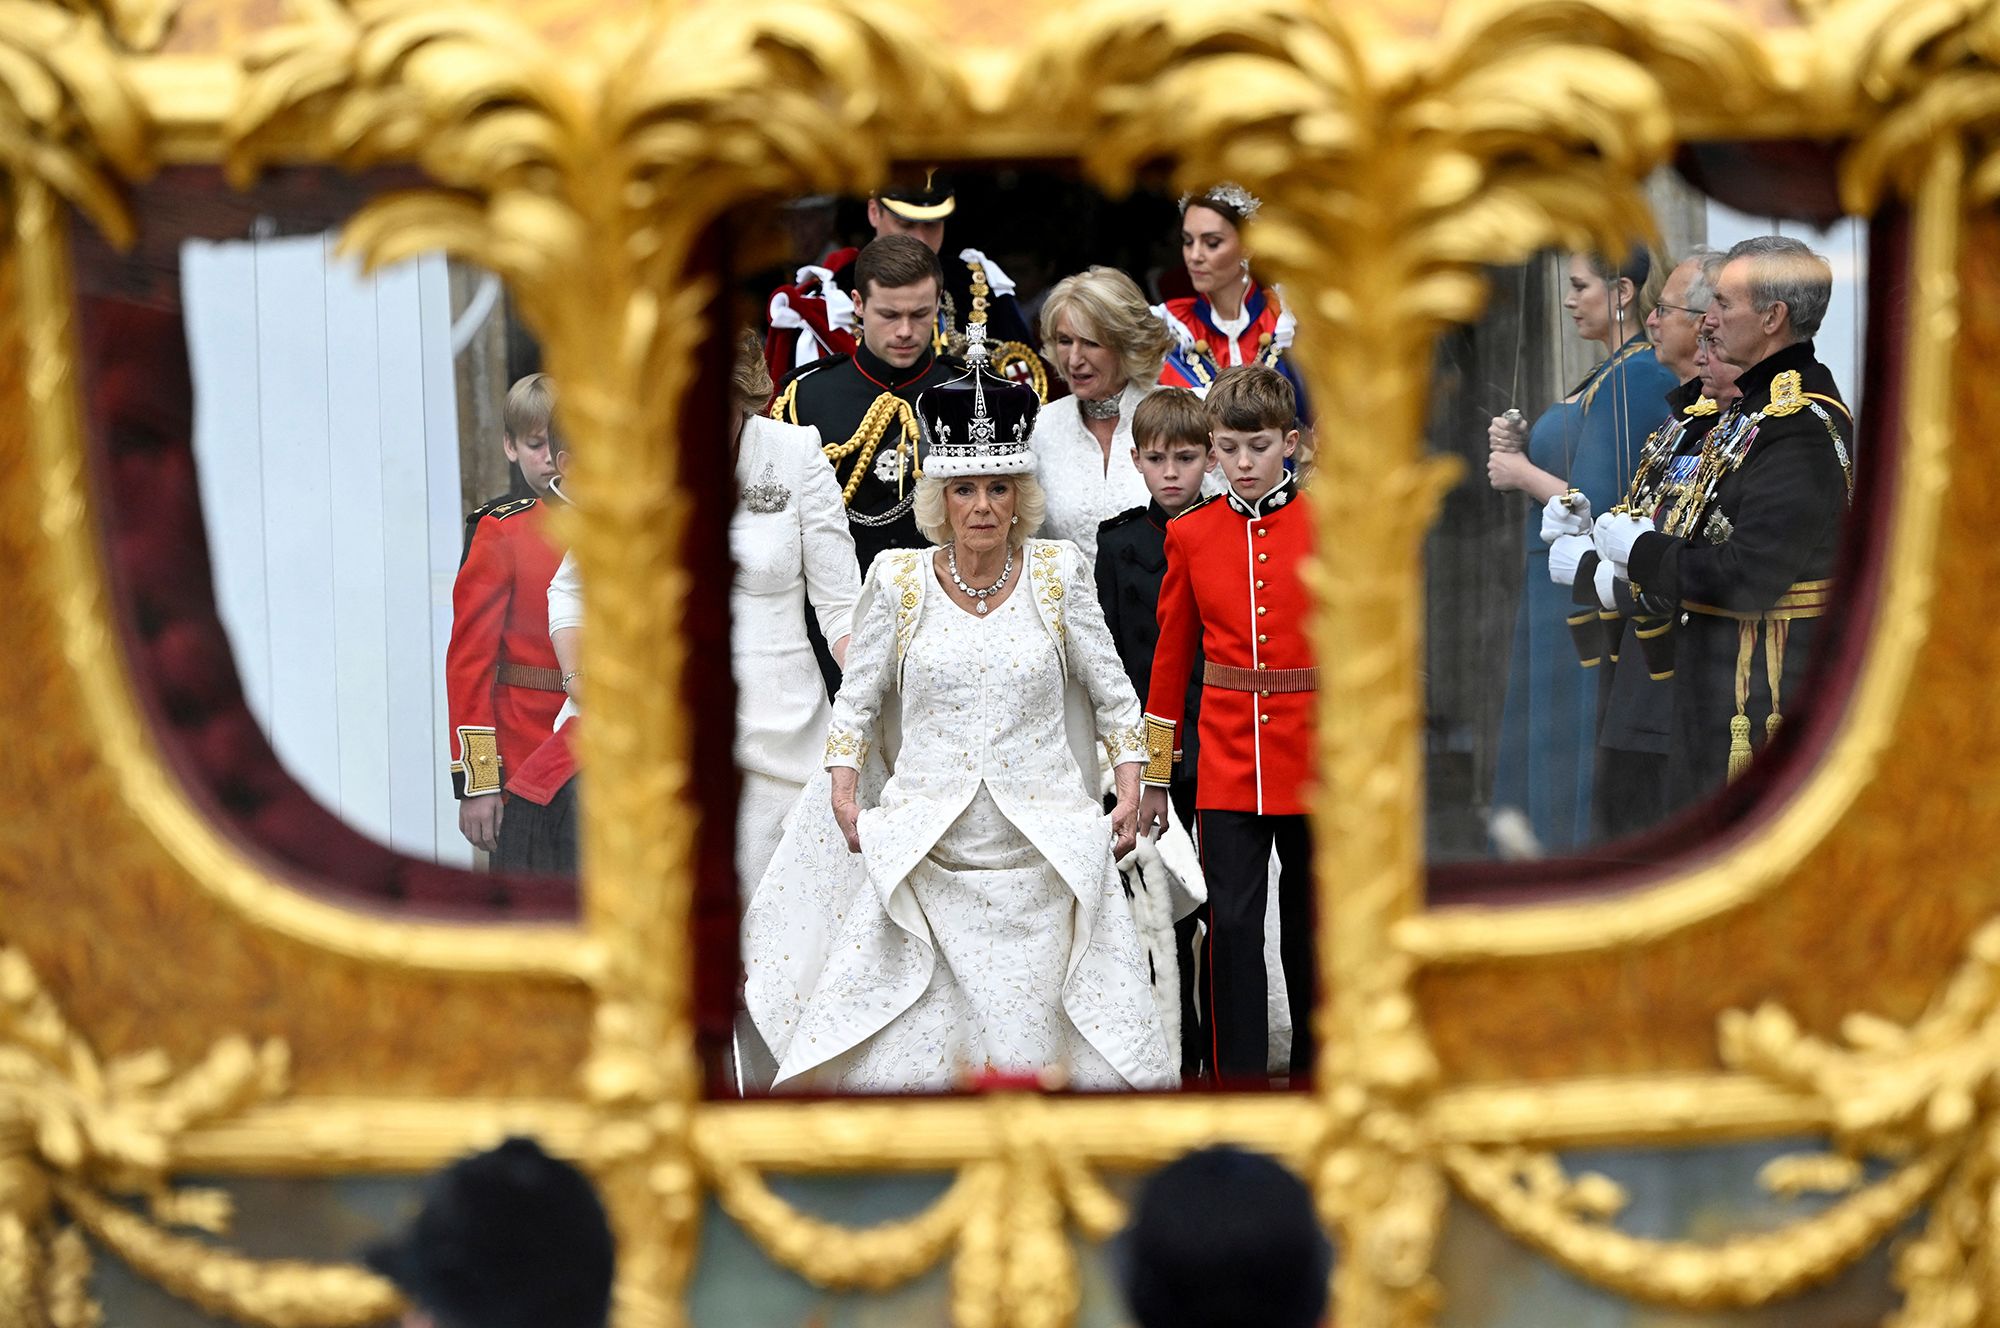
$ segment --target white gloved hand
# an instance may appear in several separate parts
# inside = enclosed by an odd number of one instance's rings
[[[1588,534],[1566,534],[1554,540],[1549,550],[1549,569],[1551,581],[1558,585],[1567,586],[1573,585],[1582,556],[1593,548],[1592,541]]]
[[[1560,537],[1571,535],[1585,535],[1591,531],[1591,511],[1589,500],[1583,494],[1566,492],[1552,497],[1543,507],[1540,535],[1544,543],[1552,545]],[[1568,505],[1569,501],[1575,504],[1574,511]]]
[[[1600,558],[1595,570],[1594,587],[1600,603],[1605,610],[1615,610],[1617,606],[1614,584],[1616,577],[1615,571],[1610,563]]]
[[[1595,546],[1601,558],[1611,564],[1618,579],[1628,579],[1628,565],[1630,553],[1639,536],[1656,529],[1651,518],[1625,513],[1608,513],[1598,518],[1593,533]]]

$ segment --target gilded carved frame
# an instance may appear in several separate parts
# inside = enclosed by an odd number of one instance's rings
[[[1006,35],[976,11],[870,3],[662,3],[583,18],[454,0],[300,0],[268,27],[215,0],[0,0],[0,393],[6,473],[31,477],[0,495],[25,680],[2,701],[27,754],[0,781],[9,806],[34,806],[60,774],[65,800],[0,845],[0,1324],[88,1321],[86,1234],[185,1297],[252,1323],[354,1325],[383,1315],[393,1295],[358,1269],[249,1262],[171,1232],[224,1217],[214,1197],[170,1187],[173,1173],[420,1170],[511,1128],[532,1128],[597,1171],[623,1236],[620,1324],[680,1323],[707,1194],[779,1262],[826,1286],[882,1289],[951,1257],[955,1320],[968,1328],[1069,1322],[1079,1295],[1068,1228],[1102,1238],[1123,1216],[1098,1171],[1142,1168],[1215,1137],[1271,1148],[1306,1172],[1342,1242],[1337,1315],[1346,1325],[1428,1323],[1437,1305],[1432,1253],[1451,1189],[1578,1276],[1640,1299],[1694,1307],[1764,1303],[1832,1275],[1929,1199],[1935,1215],[1898,1263],[1913,1321],[1974,1322],[1957,1290],[1986,1276],[1995,1163],[1990,1026],[2000,1005],[2000,932],[1980,859],[2000,848],[2000,826],[1968,814],[1953,853],[1895,857],[1897,830],[1996,770],[1983,721],[1961,714],[1941,776],[1914,739],[1954,705],[1981,710],[1981,501],[2000,479],[2000,460],[1953,441],[2000,392],[1956,368],[2000,330],[1962,291],[2000,291],[1991,205],[2000,190],[2000,1],[1796,0],[1796,12],[1603,0],[1249,3],[1199,14],[1151,0],[1112,0]],[[1182,183],[1233,177],[1267,198],[1256,242],[1292,296],[1323,416],[1315,517],[1336,557],[1318,572],[1321,698],[1319,1075],[1309,1096],[721,1103],[702,1100],[683,953],[692,896],[689,717],[680,711],[683,510],[675,424],[706,325],[707,280],[690,263],[703,228],[748,198],[871,186],[896,156],[1072,158],[1108,189],[1166,158]],[[593,792],[585,832],[585,913],[578,927],[451,926],[376,919],[309,898],[204,821],[151,746],[111,621],[84,466],[64,204],[118,241],[132,233],[124,191],[159,164],[223,162],[239,183],[273,163],[415,164],[431,183],[372,201],[347,227],[346,244],[373,264],[442,248],[505,274],[544,341],[581,449],[575,546],[590,588],[592,700],[629,722],[589,730],[585,760],[632,773]],[[1432,339],[1483,305],[1482,267],[1643,228],[1642,179],[1682,140],[1804,137],[1846,139],[1840,187],[1854,212],[1896,197],[1912,208],[1912,281],[1899,481],[1866,662],[1825,760],[1759,824],[1628,896],[1506,910],[1422,909],[1421,543],[1454,467],[1422,452]],[[1820,1218],[1714,1247],[1639,1241],[1606,1224],[1620,1197],[1601,1177],[1566,1178],[1546,1149],[1579,1142],[1671,1141],[1828,1131],[1840,1153],[1786,1161],[1771,1183],[1851,1191]],[[1531,1026],[1490,1038],[1465,1005],[1500,984],[1554,1003],[1637,974],[1688,1016],[1667,1051],[1612,1073]],[[261,1008],[223,970],[198,999],[148,1020],[136,969],[158,940],[108,907],[93,915],[113,959],[79,957],[74,908],[139,895],[245,965],[287,966],[289,998]],[[1924,872],[1932,925],[1863,996],[1893,1023],[1804,978],[1831,955],[1867,964],[1871,938],[1808,927],[1789,958],[1769,938],[1816,894],[1902,906],[1888,862]],[[945,1197],[907,1222],[848,1232],[793,1211],[763,1184],[767,1171],[952,1171]],[[1765,986],[1804,1011],[1715,1014],[1696,947],[1763,955]],[[421,1032],[386,1024],[368,1055],[310,1008],[346,1000],[473,1033],[441,1064]],[[1607,1036],[1635,1033],[1644,1002],[1601,1006]],[[1889,1159],[1884,1178],[1860,1184],[1862,1155]],[[150,1220],[107,1200],[149,1195]],[[190,41],[159,49],[179,10]]]

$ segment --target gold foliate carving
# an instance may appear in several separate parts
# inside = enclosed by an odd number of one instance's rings
[[[5,191],[8,176],[40,180],[87,214],[116,244],[129,244],[134,233],[119,179],[140,177],[150,169],[149,123],[133,83],[101,21],[91,14],[70,12],[33,0],[0,0],[0,191]]]
[[[1892,188],[1915,194],[1936,143],[1964,139],[1974,163],[1966,186],[1969,199],[1984,203],[2000,197],[2000,9],[1978,0],[1915,5],[1878,2],[1832,6],[1825,16],[1828,39],[1821,57],[1836,63],[1867,104],[1881,106],[1882,112],[1846,156],[1840,171],[1843,204],[1858,213],[1870,212]]]
[[[737,1164],[712,1160],[710,1169],[719,1203],[775,1261],[820,1286],[835,1289],[883,1289],[900,1284],[934,1265],[960,1236],[973,1209],[995,1204],[997,1175],[992,1167],[974,1167],[961,1174],[942,1197],[918,1216],[856,1231],[803,1215],[772,1193],[756,1170]]]
[[[358,1268],[253,1260],[164,1229],[175,1225],[223,1235],[231,1212],[222,1192],[170,1187],[166,1177],[178,1139],[191,1128],[235,1114],[283,1092],[288,1060],[283,1043],[224,1038],[201,1062],[176,1076],[162,1053],[148,1052],[104,1061],[72,1030],[19,951],[0,947],[0,1294],[22,1313],[39,1306],[53,1325],[86,1328],[102,1319],[87,1290],[90,1259],[78,1227],[123,1259],[136,1271],[205,1309],[280,1328],[337,1328],[374,1322],[395,1311],[399,1298],[384,1281]],[[109,1196],[146,1198],[151,1215],[141,1216]]]
[[[1927,1198],[1947,1172],[1943,1155],[1929,1153],[1895,1170],[1889,1177],[1845,1198],[1831,1208],[1775,1232],[1733,1238],[1710,1245],[1636,1238],[1608,1226],[1561,1193],[1538,1192],[1523,1181],[1520,1159],[1508,1152],[1453,1146],[1444,1161],[1459,1189],[1513,1236],[1540,1251],[1580,1278],[1627,1296],[1692,1310],[1760,1305],[1826,1281],[1881,1242]]]
[[[1724,1023],[1728,1075],[1458,1086],[1432,1043],[1442,1013],[1418,1007],[1418,978],[1454,964],[1639,948],[1738,911],[1825,839],[1877,764],[1931,622],[1930,561],[1940,541],[1962,205],[2000,195],[1993,132],[2000,9],[1989,0],[1799,0],[1804,28],[1766,33],[1735,7],[1612,0],[1446,0],[1435,21],[1389,5],[1250,2],[1220,12],[1111,0],[973,51],[926,16],[877,3],[611,6],[575,41],[510,6],[410,0],[306,0],[223,64],[132,59],[171,25],[174,0],[0,0],[0,150],[15,243],[0,247],[0,339],[26,347],[26,371],[0,363],[0,401],[30,410],[43,542],[26,546],[82,698],[6,712],[33,760],[39,724],[72,725],[158,843],[145,846],[235,909],[231,922],[382,969],[588,983],[597,1004],[576,1098],[531,1113],[600,1175],[621,1239],[620,1325],[679,1325],[706,1189],[780,1261],[827,1286],[885,1287],[951,1255],[953,1318],[968,1328],[1067,1324],[1079,1301],[1067,1223],[1102,1238],[1125,1217],[1096,1168],[1144,1169],[1209,1139],[1244,1138],[1301,1167],[1342,1238],[1337,1318],[1352,1325],[1426,1325],[1439,1303],[1431,1263],[1452,1184],[1522,1240],[1595,1284],[1673,1305],[1750,1305],[1831,1276],[1934,1195],[1932,1221],[1897,1261],[1910,1323],[1973,1323],[1992,1265],[1995,937],[1983,933],[1967,971],[1911,1029],[1855,1018],[1837,1050],[1770,1010]],[[1300,355],[1321,410],[1310,507],[1328,559],[1309,568],[1320,660],[1318,1061],[1314,1094],[1243,1100],[710,1104],[699,1097],[684,956],[693,872],[688,719],[681,711],[686,524],[681,402],[716,328],[701,247],[709,226],[748,198],[869,188],[892,155],[919,156],[1075,156],[1114,189],[1163,158],[1185,186],[1235,178],[1266,198],[1250,237],[1299,320]],[[580,453],[567,527],[590,591],[592,701],[622,722],[585,729],[583,760],[622,771],[586,803],[587,937],[397,927],[342,914],[243,866],[169,787],[152,752],[113,651],[82,470],[59,194],[126,239],[119,180],[144,174],[156,131],[187,159],[223,159],[239,182],[271,163],[416,164],[428,182],[364,207],[345,241],[372,264],[445,248],[504,274],[544,343]],[[1614,903],[1442,919],[1421,914],[1421,544],[1453,472],[1420,453],[1434,336],[1482,304],[1485,268],[1549,245],[1613,247],[1651,229],[1638,186],[1680,137],[1854,135],[1842,185],[1856,206],[1899,188],[1917,199],[1906,439],[1878,638],[1836,750],[1805,794],[1713,864]],[[178,1078],[157,1054],[96,1061],[14,955],[0,959],[0,1326],[91,1323],[86,1236],[211,1309],[261,1323],[359,1323],[394,1307],[388,1288],[353,1269],[253,1263],[165,1229],[225,1225],[220,1196],[168,1185],[176,1161],[325,1170],[418,1165],[482,1143],[505,1112],[492,1098],[458,1121],[450,1098],[409,1105],[410,1144],[352,1144],[380,1101],[281,1102],[283,1052],[228,1038]],[[1710,1246],[1632,1239],[1609,1224],[1623,1197],[1602,1177],[1569,1178],[1546,1150],[1576,1139],[1677,1138],[1824,1124],[1840,1152],[1773,1163],[1768,1186],[1842,1192],[1833,1208],[1781,1231]],[[892,1165],[956,1176],[928,1211],[870,1231],[843,1231],[784,1205],[762,1173]]]
[[[182,0],[61,0],[67,7],[80,14],[96,17],[106,24],[124,46],[136,51],[152,51],[162,43],[181,8]]]

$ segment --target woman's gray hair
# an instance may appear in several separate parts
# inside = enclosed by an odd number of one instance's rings
[[[1697,270],[1686,295],[1686,307],[1700,312],[1706,310],[1712,301],[1716,281],[1728,257],[1721,251],[1707,246],[1695,246],[1689,250],[1682,263],[1697,263]]]
[[[1039,321],[1044,355],[1060,369],[1062,362],[1056,351],[1056,336],[1063,318],[1068,317],[1074,332],[1116,352],[1127,380],[1147,386],[1159,378],[1163,359],[1174,343],[1163,321],[1153,313],[1136,283],[1124,272],[1105,266],[1094,266],[1058,281],[1044,301]]]
[[[1752,308],[1760,314],[1779,302],[1786,304],[1791,332],[1801,342],[1816,335],[1831,298],[1832,268],[1826,259],[1795,238],[1768,234],[1743,240],[1728,250],[1727,261],[1747,260],[1748,291]]]
[[[1009,542],[1018,548],[1040,530],[1046,515],[1046,495],[1037,477],[1031,471],[1004,477],[976,476],[945,478],[926,476],[917,481],[912,511],[920,533],[934,544],[943,545],[952,539],[945,488],[959,478],[977,483],[992,478],[1008,478],[1016,485],[1016,514],[1020,521],[1009,528]]]

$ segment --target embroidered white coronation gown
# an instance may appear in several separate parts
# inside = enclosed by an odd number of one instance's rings
[[[861,769],[860,855],[850,854],[830,810],[830,776],[809,784],[745,918],[746,1001],[779,1066],[776,1088],[875,1092],[946,1089],[965,1074],[1032,1073],[1059,1066],[1077,1088],[1173,1087],[1179,1051],[1169,1052],[1139,933],[1111,857],[1112,827],[1096,796],[1097,734],[1113,762],[1140,758],[1140,709],[1111,644],[1086,566],[1070,543],[1031,540],[1017,557],[1018,586],[985,618],[958,607],[938,585],[931,551],[889,550],[870,568],[829,735],[827,763]]]

